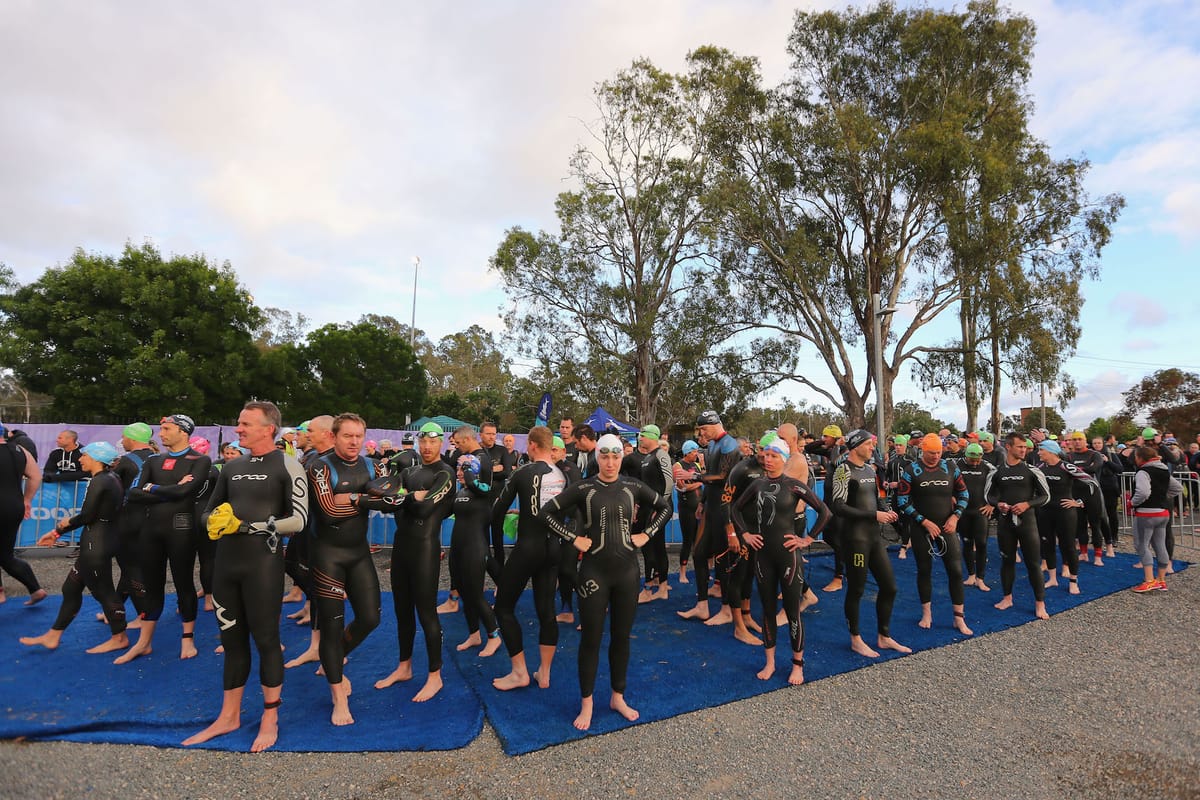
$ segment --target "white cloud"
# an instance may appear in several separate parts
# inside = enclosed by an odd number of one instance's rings
[[[1168,307],[1161,302],[1142,293],[1131,291],[1119,292],[1110,302],[1108,310],[1117,315],[1127,318],[1127,325],[1132,329],[1143,329],[1165,325],[1172,318]]]

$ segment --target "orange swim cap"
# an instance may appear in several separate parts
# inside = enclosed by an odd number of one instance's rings
[[[925,452],[937,452],[939,453],[943,451],[943,444],[939,436],[935,433],[929,433],[921,439],[921,450]]]

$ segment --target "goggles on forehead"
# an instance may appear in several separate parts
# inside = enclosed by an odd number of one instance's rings
[[[418,432],[415,436],[419,439],[438,439],[443,438],[443,434],[435,432]]]
[[[623,455],[623,447],[617,446],[609,446],[605,447],[598,447],[596,451],[600,454],[614,454]]]

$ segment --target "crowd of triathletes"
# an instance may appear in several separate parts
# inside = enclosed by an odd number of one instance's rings
[[[28,563],[14,555],[15,530],[40,482],[90,479],[81,511],[41,538],[46,545],[79,528],[79,551],[51,630],[21,642],[55,649],[81,607],[85,587],[98,599],[112,636],[87,652],[117,652],[117,664],[150,654],[170,569],[182,626],[180,658],[195,656],[194,629],[200,606],[216,614],[225,660],[223,705],[216,722],[184,743],[199,743],[238,728],[252,640],[259,653],[265,711],[252,750],[266,749],[276,741],[284,668],[317,661],[330,686],[334,725],[352,724],[345,658],[381,622],[381,593],[367,528],[372,510],[396,515],[390,574],[399,645],[398,668],[374,683],[379,690],[412,678],[416,624],[422,625],[429,675],[412,700],[426,702],[442,689],[440,613],[464,613],[470,635],[456,647],[487,657],[505,646],[511,671],[492,682],[502,692],[549,683],[560,623],[578,623],[581,706],[574,726],[589,728],[604,623],[610,622],[610,708],[630,721],[639,715],[623,698],[636,605],[670,598],[671,578],[664,527],[674,514],[679,520],[678,584],[694,583],[696,603],[676,613],[683,619],[730,627],[735,640],[765,648],[760,680],[773,677],[778,626],[787,625],[791,685],[804,683],[804,609],[818,600],[807,581],[806,550],[819,537],[834,550],[828,592],[842,591],[851,650],[875,658],[879,648],[911,652],[890,633],[896,587],[883,526],[899,536],[899,559],[915,558],[922,628],[933,625],[932,564],[943,562],[955,629],[969,637],[964,589],[989,592],[987,544],[994,523],[1001,557],[999,610],[1013,607],[1016,565],[1024,561],[1036,617],[1046,618],[1046,588],[1062,584],[1078,594],[1081,563],[1100,567],[1116,551],[1118,504],[1127,503],[1143,581],[1134,592],[1166,591],[1173,546],[1171,510],[1182,488],[1172,474],[1200,453],[1183,454],[1176,440],[1148,428],[1123,446],[1076,432],[1058,438],[1041,429],[996,438],[983,430],[960,437],[947,430],[894,436],[883,449],[869,431],[826,426],[817,438],[787,422],[755,442],[729,434],[716,411],[703,412],[677,453],[659,427],[647,424],[631,439],[561,419],[557,435],[545,427],[531,429],[524,453],[491,422],[446,433],[434,422],[403,436],[400,448],[366,439],[366,422],[356,414],[324,415],[286,429],[272,403],[250,402],[239,417],[236,442],[223,443],[216,460],[186,414],[163,417],[157,434],[144,422],[125,427],[120,443],[80,443],[72,431],[62,431],[43,472],[18,431],[0,435],[0,504],[3,508],[0,566],[27,587],[29,605],[47,597]],[[291,617],[311,625],[310,648],[284,664],[278,629],[284,601],[305,602]],[[538,623],[539,666],[528,667],[515,605],[530,584]],[[878,586],[874,648],[861,635],[859,611],[869,573]],[[441,559],[448,561],[451,594],[437,605]],[[449,553],[441,552],[441,522],[454,517]],[[749,602],[756,585],[761,602],[758,622]],[[483,593],[487,576],[497,588],[491,604]],[[1135,473],[1131,492],[1123,493],[1122,474]],[[126,630],[137,627],[140,638],[131,646]],[[132,602],[137,619],[126,621],[126,602]],[[284,573],[296,584],[284,597]]]

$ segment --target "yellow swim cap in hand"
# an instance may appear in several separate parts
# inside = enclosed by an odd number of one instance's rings
[[[237,532],[242,523],[233,513],[231,505],[227,502],[219,505],[210,513],[207,526],[209,538],[213,540],[218,540],[221,536]]]

